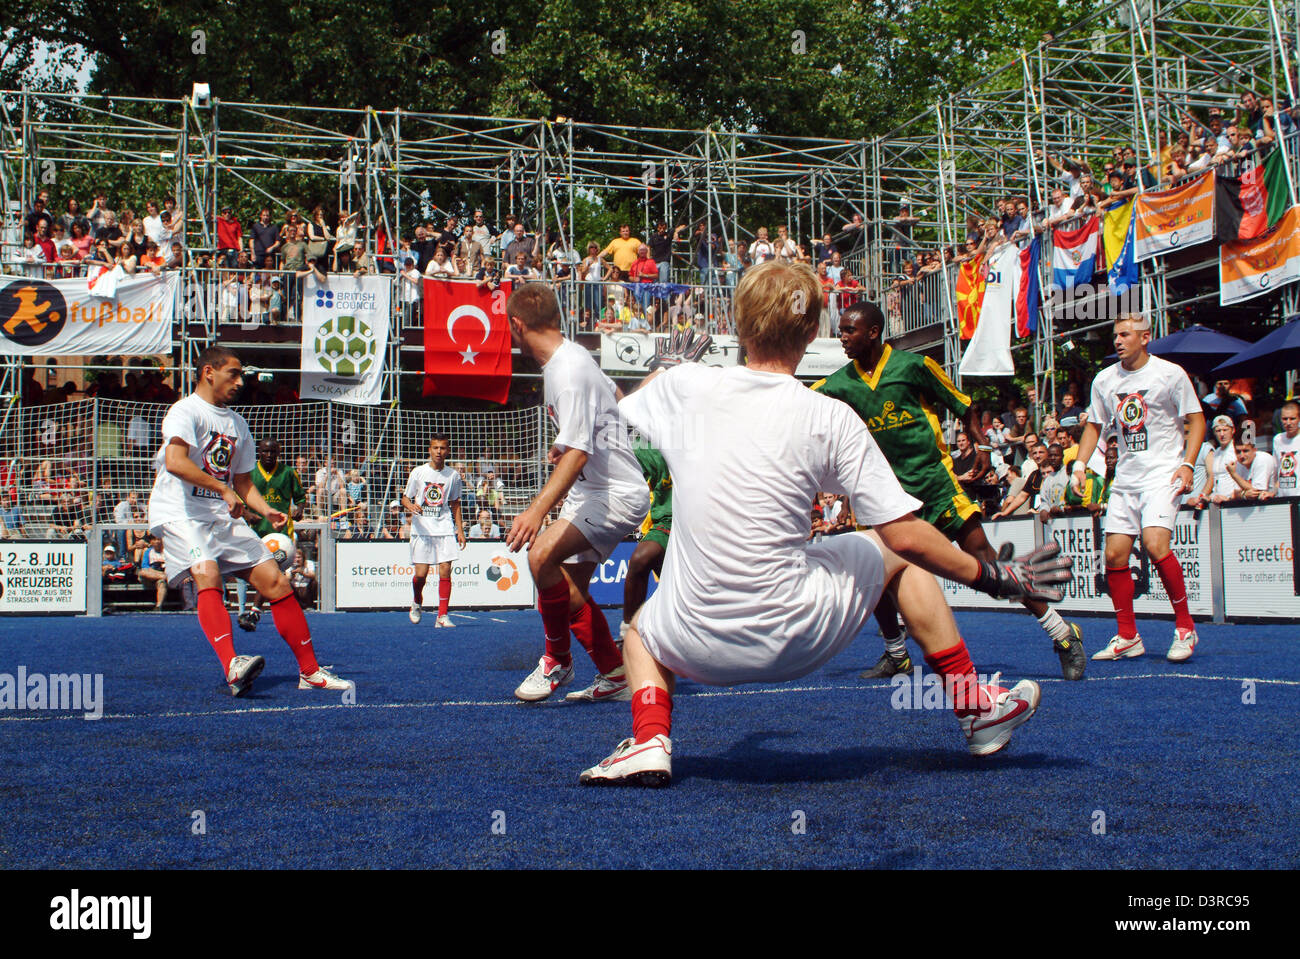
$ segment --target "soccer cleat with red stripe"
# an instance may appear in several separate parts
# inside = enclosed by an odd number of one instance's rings
[[[1174,641],[1167,654],[1167,660],[1171,662],[1181,662],[1191,658],[1198,641],[1198,637],[1195,630],[1176,629]]]
[[[454,628],[455,624],[451,620],[448,615],[444,614],[439,615],[435,623],[435,628]]]
[[[573,681],[574,669],[572,663],[565,665],[544,654],[537,666],[516,689],[514,694],[520,700],[530,702],[545,700],[558,688]]]
[[[320,667],[310,675],[300,674],[298,690],[314,689],[340,691],[354,688],[355,684],[351,681],[340,678],[324,667]]]
[[[1007,745],[1014,730],[1029,720],[1037,709],[1041,696],[1041,690],[1038,684],[1029,680],[1023,680],[1007,691],[997,686],[998,675],[995,675],[986,690],[995,697],[993,706],[985,713],[959,717],[971,754],[978,756],[986,756],[998,752]]]
[[[631,738],[623,740],[616,748],[613,753],[599,764],[580,773],[580,783],[584,785],[635,785],[653,788],[669,786],[671,782],[671,740],[660,733],[644,743],[637,743]]]
[[[577,702],[590,702],[613,701],[627,702],[631,700],[631,692],[628,687],[625,674],[612,678],[604,674],[597,674],[592,683],[584,689],[569,693],[565,696],[566,701]]]
[[[230,662],[227,677],[227,683],[232,697],[240,697],[245,693],[266,665],[263,656],[255,656],[237,655]]]
[[[1107,645],[1092,656],[1092,660],[1117,660],[1123,658],[1135,658],[1144,655],[1145,650],[1140,637],[1136,635],[1129,640],[1115,634]]]

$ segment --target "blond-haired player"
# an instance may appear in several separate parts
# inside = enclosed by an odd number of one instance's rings
[[[945,677],[971,752],[982,755],[999,751],[1039,705],[1040,689],[1030,680],[1008,689],[980,684],[940,587],[928,570],[1000,597],[1061,599],[1053,585],[1070,580],[1069,563],[1053,544],[1023,560],[983,562],[954,548],[936,529],[913,513],[921,504],[903,491],[863,422],[847,404],[804,388],[792,374],[820,325],[821,284],[809,266],[771,261],[747,271],[735,294],[737,332],[749,366],[722,369],[684,363],[652,377],[619,405],[628,422],[662,452],[674,477],[674,528],[658,591],[642,606],[626,635],[624,651],[632,697],[633,736],[623,741],[606,760],[580,774],[582,783],[664,785],[671,781],[671,706],[676,676],[712,685],[788,681],[815,670],[854,640],[884,589],[890,590],[932,669]],[[818,490],[849,494],[857,518],[874,529],[807,543],[807,501]]]
[[[1181,497],[1191,489],[1196,459],[1207,428],[1200,401],[1184,369],[1149,353],[1151,318],[1127,313],[1114,324],[1114,343],[1118,361],[1094,377],[1088,416],[1072,471],[1071,488],[1079,495],[1087,463],[1095,450],[1101,431],[1114,423],[1117,433],[1118,459],[1104,522],[1107,589],[1117,616],[1117,634],[1092,659],[1111,660],[1141,656],[1145,651],[1137,630],[1133,605],[1135,589],[1128,563],[1134,540],[1139,535],[1172,603],[1176,618],[1175,638],[1166,658],[1177,663],[1191,657],[1198,639],[1188,606],[1182,567],[1170,544]]]

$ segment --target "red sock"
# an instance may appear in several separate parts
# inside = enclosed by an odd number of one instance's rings
[[[1106,567],[1106,574],[1108,590],[1116,614],[1119,636],[1124,639],[1132,639],[1138,636],[1133,605],[1135,586],[1129,569],[1126,564],[1124,567]],[[1181,569],[1179,577],[1181,583]]]
[[[452,587],[452,582],[450,577],[440,577],[438,584],[439,605],[437,614],[441,617],[447,614]]]
[[[571,616],[570,627],[575,637],[592,658],[600,673],[607,674],[623,666],[622,657],[614,643],[606,618],[594,601],[589,598],[584,606]]]
[[[304,675],[311,675],[319,669],[310,636],[310,632],[301,607],[292,592],[283,597],[270,603],[276,629],[290,647],[298,661],[300,672]]]
[[[222,664],[223,677],[228,674],[230,662],[235,655],[232,636],[233,628],[230,615],[225,605],[222,591],[216,588],[208,588],[197,591],[197,612],[200,625]]]
[[[643,743],[657,735],[671,736],[672,695],[666,690],[655,686],[648,686],[634,692],[631,703],[634,733],[634,740],[638,743]]]
[[[427,580],[427,576],[415,576],[413,579],[413,592],[414,602],[418,605],[422,605],[424,587]]]
[[[571,663],[570,648],[570,636],[569,585],[566,579],[562,578],[559,582],[547,588],[539,589],[538,607],[542,617],[547,655],[565,665]]]
[[[953,703],[955,714],[963,716],[986,711],[994,704],[987,690],[979,685],[977,676],[964,641],[959,640],[955,646],[925,656],[925,660],[933,671],[943,677],[945,687]]]
[[[1188,606],[1184,577],[1181,564],[1172,551],[1155,564],[1155,565],[1174,610],[1178,629],[1191,630],[1195,628]]]

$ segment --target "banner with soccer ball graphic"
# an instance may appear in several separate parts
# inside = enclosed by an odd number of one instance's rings
[[[300,394],[302,399],[322,399],[362,405],[375,405],[381,402],[383,372],[390,327],[390,283],[387,277],[337,274],[320,284],[313,275],[307,278],[304,291]]]

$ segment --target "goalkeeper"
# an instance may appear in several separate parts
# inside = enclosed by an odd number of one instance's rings
[[[651,509],[642,525],[642,537],[630,560],[624,587],[623,621],[620,628],[620,645],[637,611],[645,601],[651,574],[661,574],[672,525],[672,479],[662,454],[640,438],[634,443],[633,450],[648,484],[651,496]]]

